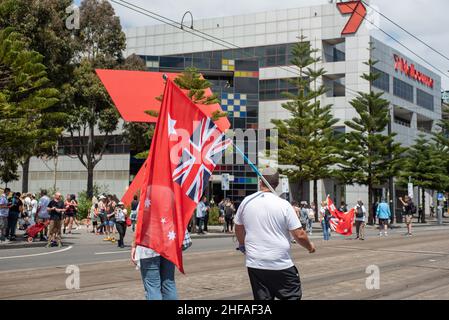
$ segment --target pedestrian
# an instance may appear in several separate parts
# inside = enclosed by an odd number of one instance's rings
[[[378,204],[377,211],[377,216],[379,220],[379,237],[382,237],[382,232],[384,232],[384,236],[388,236],[388,229],[389,221],[392,215],[390,209],[390,207],[386,202],[385,198],[382,198],[380,203]]]
[[[53,200],[49,203],[48,207],[48,211],[50,215],[50,221],[48,235],[48,239],[47,248],[51,247],[53,244],[57,244],[58,247],[62,247],[61,236],[61,230],[63,218],[63,213],[67,210],[61,194],[58,191],[54,196]]]
[[[210,211],[211,206],[209,202],[207,201],[207,197],[205,202],[206,208],[206,210],[204,218],[204,226],[203,230],[204,232],[208,232],[209,213]]]
[[[239,207],[235,218],[236,230],[236,235],[239,242],[239,250],[246,255],[246,264],[253,293],[254,300],[272,300],[276,298],[284,300],[298,300],[302,299],[301,283],[298,270],[293,263],[290,253],[290,236],[294,237],[297,242],[311,253],[315,252],[315,247],[308,237],[306,232],[302,230],[300,221],[290,203],[271,193],[269,186],[261,181],[259,192],[245,198]],[[279,173],[271,168],[265,168],[262,174],[274,190],[279,185]]]
[[[225,214],[225,205],[227,198],[226,198],[221,201],[220,201],[218,205],[219,211],[219,223],[222,224],[223,228],[222,229],[222,233],[228,232],[226,230],[227,223],[226,225]]]
[[[198,230],[197,231],[198,234],[204,234],[203,227],[204,229],[204,221],[206,214],[207,210],[207,206],[206,203],[207,199],[206,196],[203,196],[201,200],[198,204],[196,210],[196,217]]]
[[[92,233],[98,234],[98,228],[99,212],[98,203],[96,203],[92,205],[90,212],[90,217],[92,222],[93,230],[92,228]]]
[[[135,226],[137,222],[138,210],[139,201],[138,200],[138,196],[136,195],[134,195],[133,200],[131,203],[131,212],[130,217],[132,225],[132,231],[135,232]]]
[[[47,194],[47,190],[43,189],[41,192],[41,196],[39,200],[38,207],[37,215],[38,217],[38,222],[44,224],[48,221],[49,221],[50,217],[49,213],[47,209],[50,202],[51,201]],[[47,241],[48,227],[47,227],[41,231],[40,234],[40,241]]]
[[[127,224],[126,226],[127,211],[124,207],[124,203],[120,202],[119,202],[116,207],[115,212],[115,223],[117,230],[119,234],[118,247],[123,248],[124,248],[124,239],[126,234]]]
[[[9,239],[6,238],[7,234],[8,225],[9,207],[10,207],[8,198],[10,193],[10,189],[9,188],[5,188],[1,196],[0,197],[0,242],[9,242]]]
[[[115,216],[117,204],[114,198],[116,197],[112,196],[109,196],[109,200],[108,204],[107,209],[108,214],[107,215],[109,230],[109,240],[113,243],[117,242],[116,241],[115,232],[115,226],[116,218]]]
[[[356,239],[363,240],[365,240],[365,233],[366,219],[367,211],[362,201],[363,200],[358,199],[356,207],[355,205],[355,214],[356,234],[357,234]]]
[[[311,205],[310,207],[307,208],[308,213],[307,228],[310,237],[311,235],[312,237],[313,229],[313,223],[315,220],[315,214],[314,210]]]
[[[424,213],[424,209],[422,205],[420,205],[418,209],[418,223],[423,223],[424,220],[425,222]]]
[[[226,233],[233,233],[234,221],[235,212],[236,212],[234,204],[233,204],[229,198],[227,198],[224,205],[225,218],[226,226]]]
[[[416,214],[416,207],[412,200],[409,196],[405,196],[405,198],[400,197],[399,199],[403,205],[403,214],[405,217],[405,222],[407,226],[407,231],[406,236],[412,236],[412,225],[413,215]]]
[[[23,203],[21,199],[20,200],[21,195],[19,191],[15,193],[14,192],[10,203],[8,218],[8,226],[6,236],[10,241],[15,241],[16,239],[16,231],[18,220],[21,215],[23,211]]]
[[[175,280],[175,265],[167,259],[161,256],[153,250],[142,246],[136,246],[135,239],[132,243],[131,256],[131,260],[140,270],[145,292],[145,296],[147,300],[177,300],[177,292]],[[182,250],[184,251],[192,245],[190,233],[186,230],[183,242]]]
[[[373,222],[375,225],[378,217],[377,216],[377,208],[379,204],[379,202],[377,198],[376,201],[374,203],[372,209],[373,207]]]
[[[32,214],[31,193],[24,194],[25,197],[23,199],[24,208],[22,216],[23,216],[24,221],[23,226],[23,230],[26,230],[31,224],[32,218]]]
[[[308,212],[307,203],[308,202],[304,201],[302,202],[301,202],[299,218],[303,229],[307,232],[308,220]]]
[[[98,206],[99,210],[99,214],[100,224],[98,229],[98,233],[102,236],[105,232],[105,213],[106,207],[105,203],[106,201],[106,197],[100,194]]]
[[[37,217],[38,203],[37,199],[35,194],[32,194],[31,197],[31,210],[30,225],[34,225],[38,219]]]
[[[341,204],[339,210],[341,212],[346,213],[348,210],[347,204],[343,201],[341,201]]]
[[[330,212],[327,207],[327,205],[325,201],[321,201],[320,215],[319,219],[322,227],[323,233],[323,237],[325,241],[329,241],[330,239],[330,222],[331,216]]]
[[[75,218],[78,205],[75,195],[67,195],[65,202],[65,215],[63,232],[65,235],[66,231],[67,226],[68,228],[68,234],[71,234],[72,232],[73,225]]]

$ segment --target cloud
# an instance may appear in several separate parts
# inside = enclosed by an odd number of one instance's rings
[[[449,11],[449,0],[397,0],[393,2],[389,0],[372,0],[371,5],[376,6],[379,11],[433,47],[449,57],[449,19],[446,18]],[[191,11],[195,20],[207,18],[228,16],[273,10],[283,8],[295,8],[308,5],[317,5],[328,3],[328,0],[284,0],[280,1],[272,0],[188,0],[125,0],[131,3],[164,16],[180,22],[183,15],[186,11]],[[442,75],[443,87],[449,89],[449,62],[420,43],[383,18],[380,19],[380,27],[389,34],[393,35],[419,55],[425,58],[439,69],[445,73],[447,77]],[[134,12],[117,4],[112,3],[125,28],[130,27],[160,24],[156,20]],[[375,36],[385,42],[424,65],[422,61],[383,34],[378,31]]]

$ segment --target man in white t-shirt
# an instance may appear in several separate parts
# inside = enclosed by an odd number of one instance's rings
[[[246,255],[246,264],[255,300],[272,300],[276,298],[284,300],[300,300],[302,296],[299,273],[292,260],[290,253],[290,233],[297,242],[311,253],[315,253],[315,246],[309,239],[306,233],[302,228],[300,221],[293,208],[288,202],[271,193],[268,187],[261,180],[260,187],[261,191],[245,198],[239,207],[235,218],[236,230],[236,235],[239,242],[239,250]],[[274,169],[268,168],[261,173],[268,182],[275,189],[279,183],[279,174]]]

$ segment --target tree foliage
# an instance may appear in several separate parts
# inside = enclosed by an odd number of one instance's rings
[[[43,111],[43,116],[45,120],[40,122],[40,135],[35,142],[27,146],[27,152],[22,154],[21,164],[23,169],[22,191],[28,191],[28,176],[30,159],[32,156],[50,158],[55,156],[55,146],[61,132],[60,128],[65,126],[67,118],[64,114],[65,97],[62,93],[66,84],[70,81],[73,69],[72,61],[74,49],[74,41],[70,30],[65,27],[66,8],[71,5],[72,0],[5,0],[0,2],[0,29],[11,27],[22,36],[22,40],[28,49],[35,51],[42,55],[42,63],[46,68],[48,81],[47,86],[55,88],[59,91],[58,102]]]
[[[352,130],[346,134],[346,143],[342,153],[344,161],[339,172],[340,178],[343,181],[350,184],[356,184],[368,186],[369,200],[370,224],[373,220],[373,212],[372,208],[374,187],[382,185],[388,181],[389,177],[397,175],[401,168],[402,162],[402,155],[404,151],[400,144],[395,142],[395,133],[388,134],[387,129],[390,119],[390,102],[382,98],[384,92],[376,93],[371,88],[369,93],[359,92],[357,97],[351,101],[351,105],[355,110],[358,116],[344,123]],[[363,74],[362,78],[370,83],[370,89],[375,80],[379,78],[379,74],[370,71],[370,74]],[[366,64],[372,69],[377,62],[370,59]]]
[[[80,29],[75,37],[76,45],[75,59],[76,65],[70,86],[65,89],[70,102],[70,106],[68,131],[73,145],[79,146],[76,150],[76,156],[87,170],[88,175],[87,184],[87,194],[92,198],[94,183],[93,178],[94,168],[101,161],[106,150],[111,141],[111,136],[118,127],[120,117],[104,87],[94,71],[98,68],[111,68],[118,69],[124,61],[122,53],[126,45],[119,18],[115,14],[114,9],[108,1],[92,0],[83,0],[80,7]]]
[[[47,145],[53,142],[46,139],[49,132],[57,136],[61,133],[62,128],[52,128],[51,132],[43,128],[43,124],[50,115],[45,112],[58,102],[58,91],[47,86],[49,82],[45,67],[42,63],[44,57],[36,52],[28,49],[23,36],[9,28],[0,31],[0,138],[2,142],[2,151],[0,155],[1,168],[6,171],[1,173],[6,182],[16,179],[17,164],[21,158],[28,154],[30,146],[37,144]]]
[[[326,73],[324,69],[316,70],[315,65],[321,60],[315,57],[318,49],[313,49],[303,36],[300,43],[294,45],[292,64],[299,68],[299,77],[289,81],[297,88],[297,93],[284,93],[285,97],[290,100],[281,106],[291,114],[286,120],[271,120],[279,134],[279,161],[284,167],[283,172],[292,180],[300,183],[328,178],[333,175],[333,166],[339,161],[337,152],[341,141],[339,137],[335,135],[333,127],[339,120],[333,117],[330,105],[322,106],[319,98],[327,91],[323,85],[317,86],[316,81]],[[316,193],[313,201],[318,202]]]

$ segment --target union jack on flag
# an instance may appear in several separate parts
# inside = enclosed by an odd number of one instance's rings
[[[195,130],[189,141],[189,145],[182,149],[181,161],[173,172],[173,181],[181,186],[186,193],[186,195],[196,203],[199,203],[201,197],[212,173],[221,158],[223,153],[232,142],[230,139],[225,139],[225,134],[220,132],[212,120],[208,117],[204,117],[199,125]]]

